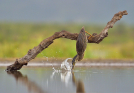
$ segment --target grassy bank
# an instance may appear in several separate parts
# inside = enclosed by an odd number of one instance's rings
[[[87,31],[90,33],[100,33],[103,29],[105,25],[101,25],[85,24],[84,25],[78,24],[43,24],[17,23],[0,23],[0,58],[18,58],[22,57],[26,54],[28,50],[33,48],[33,47],[38,45],[42,40],[52,35],[56,32],[63,30],[65,30],[74,33],[79,33],[80,30],[83,25]],[[109,30],[109,36],[103,40],[100,44],[94,44],[90,43],[87,44],[87,48],[85,54],[85,58],[98,59],[98,58],[107,59],[111,59],[130,58],[134,58],[134,42],[133,44],[134,36],[134,27],[124,24],[118,23],[113,28]],[[48,57],[52,58],[56,57],[61,58],[73,57],[76,55],[76,51],[75,47],[76,45],[76,41],[75,41],[62,38],[55,40],[53,44],[51,45],[46,49],[38,55],[38,58],[43,57]]]

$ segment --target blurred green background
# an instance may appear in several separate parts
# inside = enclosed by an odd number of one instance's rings
[[[84,26],[86,31],[87,31],[92,34],[93,33],[98,33],[98,34],[102,31],[106,24],[97,25],[95,24],[76,24],[70,23],[62,24],[58,24],[46,23],[48,24],[42,23],[2,23],[4,22],[0,23],[0,58],[18,58],[22,57],[27,54],[28,50],[33,48],[39,44],[42,40],[52,35],[56,32],[58,32],[64,30],[68,31],[72,33],[79,33],[80,29]],[[114,26],[113,28],[109,29],[108,33],[109,35],[99,44],[89,43],[87,44],[87,48],[85,54],[85,58],[96,59],[124,59],[128,58],[129,59],[134,58],[134,42],[133,44],[134,36],[134,27],[130,25],[125,24],[121,22],[117,22]],[[74,57],[76,54],[76,42],[77,41],[68,39],[62,38],[58,39],[56,39],[53,44],[52,44],[46,49],[37,56],[37,57],[42,58],[46,57],[53,58],[63,58]]]
[[[133,26],[134,22],[133,18],[134,14],[133,8],[134,0],[125,1],[119,0],[83,0],[85,1],[77,0],[55,0],[57,1],[49,0],[7,0],[1,0],[0,3],[0,58],[20,58],[27,54],[28,50],[33,48],[39,44],[42,40],[52,35],[57,32],[64,30],[68,31],[72,33],[79,33],[80,29],[84,26],[86,31],[90,33],[100,33],[106,25],[107,22],[111,20],[115,13],[122,11],[127,10],[128,14],[123,16],[121,20],[116,23],[112,29],[109,29],[109,35],[99,44],[88,43],[87,48],[85,54],[85,58],[96,59],[134,59],[134,28]],[[47,58],[45,57],[54,58],[63,58],[74,57],[76,54],[76,41],[62,38],[55,40],[53,44],[51,45],[37,56],[39,58]]]

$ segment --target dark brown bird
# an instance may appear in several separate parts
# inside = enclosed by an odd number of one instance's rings
[[[81,61],[83,59],[85,50],[87,45],[87,38],[86,33],[90,35],[88,39],[90,39],[90,37],[93,37],[91,34],[86,31],[85,30],[83,26],[77,38],[76,47],[77,55],[73,58],[72,63],[72,69],[74,69],[75,64],[77,61]]]
[[[76,62],[82,60],[84,56],[84,54],[87,44],[87,38],[84,27],[83,26],[77,38],[76,47],[77,55],[73,58],[72,63],[72,70],[74,67]]]

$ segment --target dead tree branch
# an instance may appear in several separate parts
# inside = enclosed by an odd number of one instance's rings
[[[78,34],[79,33],[71,33],[64,30],[60,32],[55,32],[54,35],[51,36],[45,39],[37,46],[32,49],[30,49],[26,55],[24,57],[17,59],[16,60],[12,65],[8,66],[6,70],[8,71],[17,70],[21,69],[23,65],[27,65],[29,61],[33,59],[42,51],[54,42],[55,39],[60,38],[65,38],[73,40],[77,40]],[[88,41],[88,43],[100,43],[104,38],[108,36],[108,31],[111,27],[112,28],[115,23],[116,22],[121,19],[123,15],[127,15],[128,14],[126,10],[125,11],[121,11],[115,14],[111,20],[111,21],[108,22],[106,26],[101,32],[101,33],[97,35],[96,33],[93,33],[91,38],[90,39],[88,35],[87,38],[89,38]]]
[[[111,20],[112,21],[109,21],[105,27],[101,32],[101,33],[97,35],[96,33],[93,33],[93,37],[91,37],[88,41],[88,43],[100,43],[104,38],[108,36],[108,30],[113,27],[113,26],[117,21],[121,19],[123,15],[127,15],[128,14],[126,10],[125,11],[121,11],[115,14]]]

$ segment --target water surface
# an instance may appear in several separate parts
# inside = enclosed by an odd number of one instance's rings
[[[52,67],[23,67],[20,71],[14,72],[10,72],[8,73],[4,71],[7,68],[5,67],[0,67],[0,93],[76,93],[80,92],[87,93],[134,93],[134,68],[132,67],[76,67],[74,71],[73,72],[67,71],[61,71],[63,72],[56,71],[58,72],[53,71]],[[59,67],[55,67],[55,69],[59,69]]]

